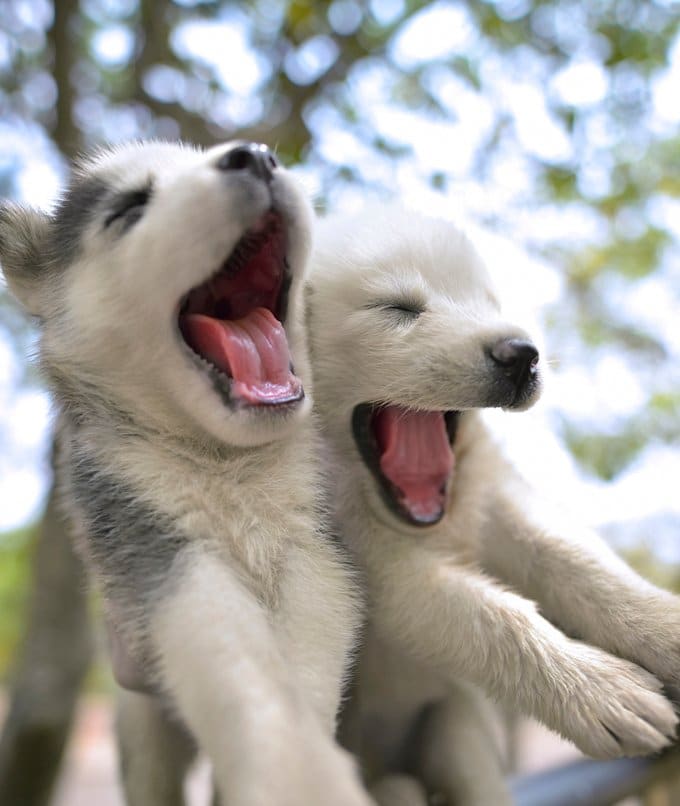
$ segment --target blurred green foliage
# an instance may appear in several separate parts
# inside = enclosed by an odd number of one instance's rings
[[[36,535],[36,528],[26,528],[0,535],[0,681],[4,681],[19,641],[21,628],[25,614],[29,585],[31,565],[31,551]]]
[[[680,197],[680,140],[676,116],[658,111],[665,71],[677,56],[680,4],[674,0],[602,0],[594,4],[565,0],[472,0],[468,2],[263,0],[227,2],[216,0],[65,0],[61,2],[6,0],[0,18],[0,112],[8,127],[30,123],[39,137],[66,156],[107,139],[178,136],[204,144],[237,135],[272,143],[287,162],[304,162],[318,178],[318,207],[333,206],[344,189],[354,187],[388,194],[401,191],[400,169],[408,164],[420,180],[441,194],[453,196],[472,182],[487,195],[470,212],[562,266],[568,291],[551,315],[551,347],[558,359],[575,336],[587,350],[613,349],[650,368],[644,383],[650,397],[674,395],[680,383],[677,372],[665,372],[672,358],[657,331],[607,304],[607,277],[623,278],[633,294],[636,283],[658,274],[678,255],[678,233],[657,210]],[[605,479],[617,474],[644,449],[648,440],[642,427],[610,439],[597,424],[571,420],[564,425],[564,438],[584,467]],[[440,122],[453,151],[461,147],[457,125],[464,125],[472,108],[482,115],[469,161],[432,166],[419,139],[409,138],[409,125]],[[582,232],[556,231],[550,236],[518,224],[544,209],[588,219]],[[563,147],[531,141],[532,114]],[[243,55],[237,68],[222,59],[211,30],[224,39],[223,56],[231,49]],[[15,160],[0,174],[9,189],[19,166]],[[534,107],[518,107],[512,90],[520,87]],[[395,125],[386,108],[405,114],[404,125]],[[514,165],[525,177],[520,181],[508,167]]]
[[[10,532],[0,533],[0,685],[7,682],[17,660],[17,654],[28,613],[28,601],[31,589],[33,548],[39,536],[39,524]],[[114,687],[111,670],[108,663],[94,663],[89,671],[85,684],[87,690],[97,692],[112,692]],[[103,630],[103,621],[100,617],[101,604],[96,594],[91,594],[90,609],[97,617],[93,619],[96,646],[103,647],[106,640]],[[53,607],[58,608],[60,603],[55,602]]]
[[[672,564],[665,564],[660,562],[649,544],[643,543],[636,547],[623,551],[622,555],[642,576],[665,589],[680,593],[680,566]]]
[[[566,442],[575,458],[588,470],[608,481],[614,478],[621,468],[629,464],[647,442],[647,435],[641,433],[639,428],[632,427],[613,434],[596,433],[583,435],[579,430],[571,429],[566,426]]]

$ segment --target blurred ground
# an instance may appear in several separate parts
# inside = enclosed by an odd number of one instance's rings
[[[110,698],[88,696],[82,700],[78,712],[76,726],[55,796],[54,806],[125,806],[117,780],[116,760],[113,742],[113,714]],[[518,728],[519,740],[518,763],[520,772],[531,772],[557,765],[579,757],[579,753],[573,746],[534,723],[524,723]],[[209,802],[209,771],[206,764],[199,764],[189,780],[190,806],[206,806]],[[0,702],[0,720],[4,712],[4,702]]]

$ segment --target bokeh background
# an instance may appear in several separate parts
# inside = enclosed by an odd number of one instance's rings
[[[534,311],[542,323],[552,376],[543,401],[533,413],[493,422],[529,475],[595,524],[647,575],[676,588],[680,579],[680,3],[673,0],[481,0],[424,3],[417,0],[371,0],[222,2],[191,0],[2,0],[0,7],[0,196],[49,208],[65,178],[68,159],[97,144],[139,138],[187,139],[206,146],[235,136],[266,142],[297,172],[321,212],[358,207],[367,197],[401,198],[405,204],[462,221],[477,240],[511,308]],[[35,345],[35,332],[0,285],[0,679],[6,680],[22,634],[36,535],[50,484],[50,410],[48,398],[28,358]],[[106,674],[93,674],[89,686],[106,687]]]

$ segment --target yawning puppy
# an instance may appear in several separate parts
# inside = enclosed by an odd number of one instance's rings
[[[307,302],[316,402],[329,452],[329,471],[339,529],[366,576],[370,614],[367,637],[346,729],[382,804],[423,804],[435,792],[458,804],[496,804],[507,798],[479,710],[463,684],[474,683],[488,695],[538,719],[596,757],[651,753],[670,743],[677,719],[655,676],[676,690],[680,681],[679,600],[638,577],[597,536],[548,511],[501,455],[478,412],[487,406],[519,411],[533,404],[541,388],[539,353],[525,331],[504,319],[485,270],[469,241],[449,223],[390,208],[324,221],[318,237]]]
[[[106,613],[113,628],[114,668],[121,683],[155,690],[161,704],[179,717],[212,760],[218,785],[227,803],[242,806],[367,803],[348,757],[331,740],[339,697],[358,618],[352,579],[336,546],[319,526],[315,439],[305,390],[308,372],[299,296],[310,242],[310,214],[305,199],[266,147],[238,142],[205,152],[175,144],[134,144],[98,154],[77,167],[68,190],[52,215],[10,205],[0,208],[0,258],[11,290],[41,324],[41,363],[57,402],[64,503],[76,522],[81,549],[104,596]],[[136,797],[147,806],[169,803],[162,791]],[[147,737],[137,731],[138,750],[143,755]],[[144,755],[136,768],[128,756],[125,770],[144,769]]]

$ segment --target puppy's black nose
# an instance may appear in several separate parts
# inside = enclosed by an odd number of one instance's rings
[[[518,339],[502,339],[495,343],[489,350],[490,357],[517,386],[524,384],[530,377],[536,373],[539,359],[539,353],[535,346],[529,341]]]
[[[274,169],[278,167],[278,163],[275,157],[268,147],[263,144],[253,143],[244,143],[231,149],[221,156],[217,164],[218,169],[225,171],[246,171],[267,182],[271,181]]]

